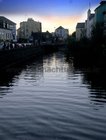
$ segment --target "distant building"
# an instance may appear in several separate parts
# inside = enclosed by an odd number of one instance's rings
[[[76,40],[78,41],[82,39],[84,36],[85,38],[85,23],[78,23],[76,27]]]
[[[101,1],[99,6],[95,9],[95,13],[93,14],[92,14],[90,9],[89,8],[88,12],[87,21],[86,19],[85,23],[78,23],[76,29],[76,39],[79,40],[83,37],[86,36],[89,40],[92,36],[92,34],[93,28],[94,28],[96,24],[100,24],[102,28],[104,31],[104,35],[106,35],[106,1],[102,0],[104,1]]]
[[[55,33],[56,37],[57,37],[61,40],[66,40],[68,38],[69,34],[69,30],[64,28],[61,26],[59,27],[55,30]]]
[[[42,32],[42,24],[39,22],[34,21],[32,18],[27,19],[29,20],[20,23],[20,27],[17,31],[18,40],[19,38],[24,39],[29,39],[31,36],[32,32],[38,33],[36,32]]]
[[[90,39],[92,36],[92,31],[95,24],[95,14],[92,14],[90,9],[89,8],[88,13],[87,19],[85,23],[86,37]]]
[[[52,40],[52,34],[48,31],[44,32],[42,32],[42,42],[45,42],[50,43]]]
[[[0,40],[5,41],[16,41],[16,23],[15,23],[8,19],[2,16],[0,16]]]
[[[34,33],[32,33],[33,44],[35,45],[39,44],[37,45],[46,44],[51,44],[52,42],[52,34],[47,31],[48,32],[44,32],[38,33],[40,32],[36,33],[38,32]]]

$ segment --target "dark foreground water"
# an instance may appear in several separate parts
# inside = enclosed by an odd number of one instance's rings
[[[1,73],[0,76],[0,140],[106,140],[106,83],[105,72],[101,72],[98,68],[90,67],[84,67],[79,64],[79,66],[72,59],[72,58],[64,54],[57,53],[50,56],[47,56],[38,60],[33,63],[22,68],[15,68],[11,69],[6,73]]]

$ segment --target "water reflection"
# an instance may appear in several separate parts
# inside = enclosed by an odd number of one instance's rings
[[[14,66],[7,69],[3,71],[0,71],[0,98],[1,98],[8,93],[11,93],[12,91],[12,87],[13,87],[17,84],[20,79],[20,78],[24,77],[24,80],[28,80],[28,78],[33,81],[34,79],[34,84],[36,80],[37,82],[42,76],[43,78],[43,58],[41,58],[34,61],[33,59],[33,61],[29,61],[25,63],[18,66]]]
[[[59,53],[55,53],[48,56],[43,57],[45,58],[40,58],[40,59],[34,62],[28,62],[28,63],[17,67],[13,67],[8,69],[4,72],[5,71],[0,72],[0,96],[2,96],[6,94],[6,90],[5,92],[6,89],[8,94],[10,88],[11,90],[12,88],[12,87],[20,77],[22,74],[23,78],[28,82],[33,81],[35,81],[32,83],[36,85],[40,78],[44,79],[43,78],[44,73],[47,72],[45,68],[62,68],[60,67],[66,68],[67,71],[63,71],[63,73],[61,71],[57,71],[58,73],[57,78],[61,73],[61,76],[64,72],[67,72],[68,74],[68,79],[73,79],[73,81],[77,81],[78,75],[81,75],[81,79],[83,86],[85,85],[90,91],[90,96],[92,101],[101,102],[106,102],[106,69],[104,68],[94,66],[91,62],[91,65],[83,62],[73,57],[69,54]],[[51,71],[53,75],[53,73],[55,72]]]
[[[85,64],[84,65],[73,57],[64,53],[58,52],[45,57],[32,63],[23,66],[18,68],[13,68],[10,70],[8,69],[7,73],[1,74],[3,78],[0,79],[0,126],[0,140],[21,140],[25,139],[32,140],[55,140],[84,140],[86,139],[91,140],[96,140],[100,139],[105,140],[106,138],[106,124],[105,126],[106,119],[105,92],[106,90],[104,80],[105,74],[102,69],[96,67]],[[60,71],[56,72],[52,71],[49,72],[45,71],[45,67],[53,68],[55,69],[58,67],[65,67],[68,71]],[[98,80],[103,81],[98,83]]]
[[[99,66],[101,67],[99,67],[95,65],[96,64],[91,62],[87,63],[86,60],[84,60],[83,61],[73,57],[69,54],[66,54],[66,61],[69,65],[70,70],[72,68],[72,64],[73,64],[74,70],[73,72],[78,74],[79,72],[81,76],[82,74],[82,84],[86,85],[87,87],[90,91],[90,96],[92,102],[93,100],[95,104],[95,102],[102,103],[106,103],[106,68],[104,67]]]
[[[17,78],[15,78],[16,79],[18,79],[18,78],[18,76],[21,72],[22,69],[18,68],[10,68],[5,71],[0,71],[0,98],[1,98],[8,93],[11,93],[12,87],[14,84],[14,79],[14,77],[17,77]]]

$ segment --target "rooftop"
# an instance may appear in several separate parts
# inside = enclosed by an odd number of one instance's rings
[[[85,27],[85,23],[78,23],[76,27],[77,28],[84,28]]]
[[[100,4],[95,10],[95,11],[103,5],[106,4],[106,0],[102,0],[100,3]]]
[[[2,16],[0,16],[0,21],[4,21],[11,25],[16,25],[16,23],[12,22],[12,21]]]
[[[65,29],[61,26],[56,29],[56,30],[63,29]]]
[[[104,0],[100,2],[101,5],[106,4],[106,0]]]

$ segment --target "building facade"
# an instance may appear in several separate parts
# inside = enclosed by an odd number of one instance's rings
[[[106,12],[106,1],[101,1],[100,5],[95,9],[95,23],[103,23],[104,21],[104,12]]]
[[[84,36],[85,38],[85,23],[78,23],[76,27],[76,40],[78,41],[82,39]]]
[[[17,40],[16,35],[16,23],[15,23],[8,19],[4,17],[0,16],[0,40],[5,41],[16,41]]]
[[[32,32],[37,33],[38,32],[42,32],[42,26],[40,22],[37,22],[35,21],[31,18],[27,19],[29,20],[20,23],[20,28],[17,30],[17,34],[18,38],[27,39],[29,39],[31,36]]]
[[[50,44],[52,43],[52,34],[47,31],[47,32],[38,33],[40,32],[36,33],[38,32],[35,33],[32,33],[33,44],[35,45],[39,45]]]
[[[96,24],[100,24],[104,29],[103,28],[105,37],[106,35],[106,1],[101,1],[100,5],[95,9],[95,22]]]
[[[55,31],[55,36],[58,37],[59,40],[66,40],[68,38],[69,34],[69,30],[64,28],[62,26],[58,27]]]
[[[83,35],[85,31],[85,36],[89,39],[91,39],[92,35],[93,28],[94,28],[96,24],[102,25],[101,26],[104,32],[105,37],[106,35],[106,1],[102,0],[100,3],[100,5],[95,9],[95,13],[93,14],[92,14],[90,9],[89,8],[88,12],[87,21],[86,19],[85,23],[79,23],[77,24],[76,31],[76,40],[80,40],[83,36]],[[85,27],[84,25],[85,24]]]
[[[88,10],[87,19],[85,23],[86,36],[89,40],[92,36],[92,31],[94,27],[95,23],[95,14],[92,14],[90,9]]]
[[[106,37],[106,12],[104,12],[104,34]]]

